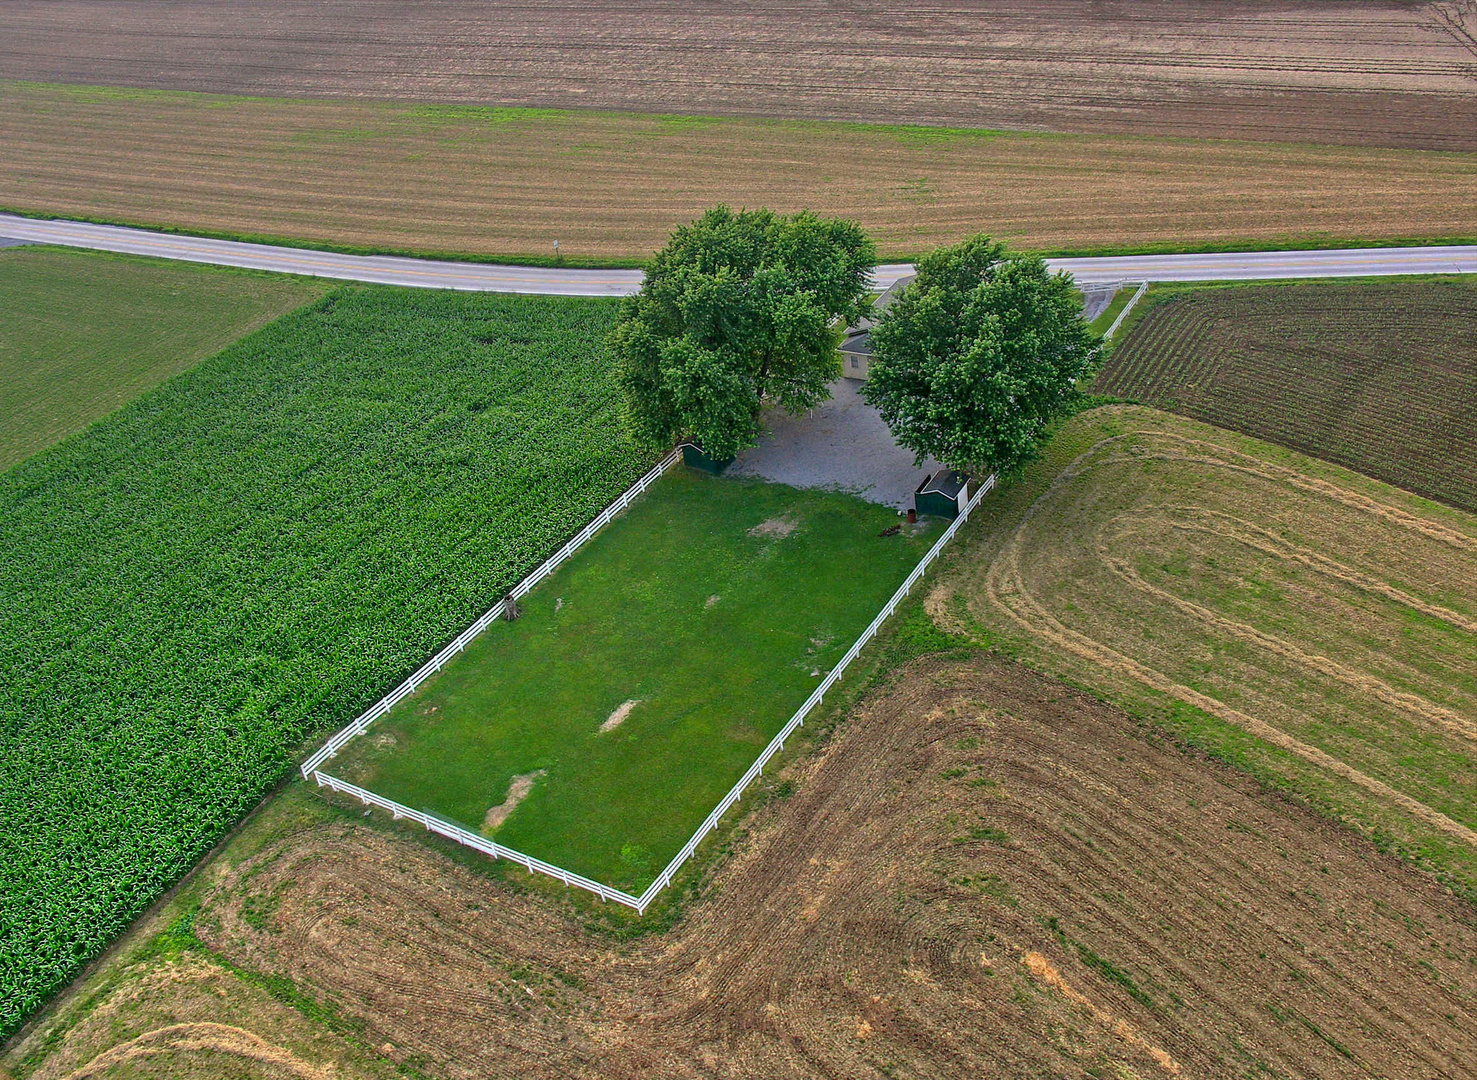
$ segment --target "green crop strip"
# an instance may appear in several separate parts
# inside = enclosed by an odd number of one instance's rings
[[[197,859],[286,771],[304,740],[349,720],[422,661],[643,472],[651,460],[618,435],[617,397],[601,342],[616,313],[612,302],[351,287],[285,317],[0,477],[0,801],[0,1036],[7,1034]]]

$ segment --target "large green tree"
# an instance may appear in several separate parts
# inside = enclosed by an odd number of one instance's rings
[[[828,397],[827,384],[840,374],[837,346],[843,329],[867,310],[869,275],[875,264],[875,247],[855,222],[822,219],[807,211],[784,217],[766,210],[736,211],[720,206],[678,230],[650,263],[641,292],[626,300],[621,319],[612,335],[629,424],[640,441],[661,446],[691,439],[714,458],[727,458],[756,443],[760,430],[760,410],[767,401],[799,414]]]
[[[1034,458],[1046,427],[1064,412],[1077,393],[1073,384],[1093,366],[1102,346],[1082,318],[1082,306],[1069,275],[1050,273],[1040,256],[1010,256],[1003,245],[983,235],[931,253],[919,263],[916,278],[904,288],[870,332],[873,355],[862,397],[878,408],[899,443],[916,454],[982,475],[1012,472]]]

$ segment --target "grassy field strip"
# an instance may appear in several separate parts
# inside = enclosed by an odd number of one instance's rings
[[[364,732],[374,720],[388,713],[393,706],[416,690],[506,611],[507,597],[501,600],[408,678],[354,721],[336,733],[317,751],[304,762],[300,770],[305,779],[312,779],[322,764],[333,757],[350,741]],[[680,452],[674,449],[650,471],[628,489],[549,558],[518,583],[509,594],[515,601],[522,598],[566,560],[588,540],[680,460]]]
[[[10,248],[0,252],[0,472],[66,437],[275,318],[321,295],[329,286],[304,278],[46,246]]]
[[[1174,250],[1469,236],[1477,187],[1477,155],[1214,140],[969,131],[784,120],[717,119],[574,111],[425,106],[364,101],[305,101],[0,82],[0,207],[248,239],[286,238],[347,251],[552,259],[555,239],[566,263],[645,259],[680,224],[718,202],[859,219],[888,258],[904,259],[984,229],[1022,249],[1077,251],[1155,245]]]

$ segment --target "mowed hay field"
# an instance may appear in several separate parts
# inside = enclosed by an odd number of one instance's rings
[[[485,4],[476,0],[334,0],[306,5],[274,0],[159,0],[145,5],[115,0],[13,0],[0,9],[0,77],[282,96],[365,98],[1103,132],[1477,150],[1477,85],[1465,71],[1475,58],[1458,33],[1423,31],[1433,16],[1427,5],[1383,0],[1160,0],[1108,4],[1087,0],[886,3],[864,0],[818,7],[773,1],[657,0]]]
[[[326,287],[309,280],[132,257],[40,247],[17,247],[0,251],[0,425],[0,471],[68,435],[285,312],[322,294]]]
[[[1009,134],[944,129],[353,102],[317,102],[0,83],[0,206],[32,212],[380,250],[551,258],[555,239],[568,261],[646,259],[680,225],[717,202],[790,211],[804,207],[861,221],[888,257],[909,256],[983,230],[1028,249],[1323,243],[1340,238],[1470,237],[1477,194],[1477,155],[1128,137]]]
[[[1403,852],[1472,898],[1477,893],[1477,517],[1431,503],[1351,472],[1215,428],[1139,407],[1108,407],[1069,421],[1025,480],[1007,491],[975,533],[976,566],[930,600],[943,619],[1122,701],[1132,710],[1359,828],[1387,848]]]
[[[1477,1056],[1477,931],[1472,908],[1417,871],[1233,771],[1169,746],[1119,711],[1015,663],[975,656],[901,666],[816,752],[768,782],[767,796],[669,928],[617,939],[594,927],[600,906],[453,859],[391,825],[332,810],[299,784],[271,806],[109,965],[10,1050],[2,1063],[27,1080],[146,1071],[153,1077],[380,1077],[402,1064],[430,1077],[870,1076],[1237,1077],[1464,1076]]]
[[[1333,461],[1425,496],[1477,512],[1477,284],[1461,277],[1448,279],[1321,282],[1226,288],[1161,287],[1147,295],[1148,308],[1109,356],[1094,389],[1177,412]]]

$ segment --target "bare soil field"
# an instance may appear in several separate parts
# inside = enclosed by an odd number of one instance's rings
[[[1150,307],[1111,354],[1096,382],[1096,390],[1143,402],[1278,443],[1468,510],[1477,511],[1477,424],[1471,403],[1477,399],[1477,283],[1458,279],[1394,280],[1222,288],[1166,289],[1149,293]]]
[[[1473,235],[1477,155],[1130,137],[1014,134],[786,121],[733,120],[341,102],[314,102],[0,83],[0,206],[28,211],[385,250],[549,257],[557,238],[567,259],[645,259],[680,224],[717,202],[840,215],[860,220],[888,256],[909,256],[983,230],[1033,249],[1267,243]]]
[[[308,5],[259,0],[224,5],[203,0],[17,0],[0,10],[0,78],[288,96],[374,98],[1095,132],[1128,132],[1443,149],[1477,149],[1477,81],[1465,71],[1475,59],[1454,33],[1425,33],[1429,5],[1381,0],[1060,0],[1030,4],[985,0],[964,5],[928,0],[902,7],[877,0],[826,4],[657,0],[494,4],[465,0],[420,2],[336,0]]]
[[[977,536],[979,560],[931,599],[939,617],[1122,701],[1127,707],[1359,828],[1388,849],[1405,853],[1472,897],[1477,892],[1477,519],[1338,468],[1225,431],[1139,407],[1110,407],[1076,417],[1056,438],[1047,457],[997,503]]]
[[[4,1064],[26,1080],[131,1074],[99,1067],[150,1046],[149,1075],[238,1076],[373,1076],[392,1062],[442,1077],[855,1076],[1465,1076],[1477,1054],[1477,914],[1425,875],[1224,767],[1163,743],[1122,712],[1007,660],[926,659],[896,673],[820,750],[792,767],[793,795],[769,801],[673,929],[620,942],[583,926],[575,909],[473,872],[401,832],[326,811],[299,787],[255,822],[200,879],[192,949],[162,948],[106,973],[10,1050]],[[339,1033],[306,1032],[278,1000],[290,999]],[[169,1052],[170,1041],[189,1037],[219,1044]]]

